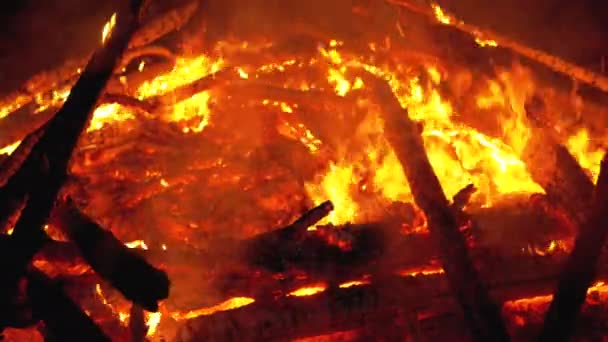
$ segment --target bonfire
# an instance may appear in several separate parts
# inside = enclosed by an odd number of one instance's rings
[[[284,23],[252,33],[219,24],[203,1],[176,1],[174,8],[155,11],[155,1],[133,1],[116,12],[100,30],[98,50],[35,77],[0,102],[0,237],[3,277],[0,288],[1,324],[5,340],[200,341],[510,340],[604,337],[608,332],[603,322],[608,315],[608,269],[601,253],[607,224],[608,173],[603,151],[602,105],[566,89],[572,81],[607,92],[607,78],[463,21],[436,4],[404,0],[337,3],[317,22],[310,22],[305,12],[286,19],[282,13],[266,13],[266,19]],[[564,82],[546,82],[540,74],[565,75]]]

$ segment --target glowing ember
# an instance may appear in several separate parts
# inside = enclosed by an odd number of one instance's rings
[[[343,283],[339,285],[339,288],[349,288],[359,286],[366,285],[370,284],[370,282],[366,280],[355,280],[357,281],[352,281]]]
[[[485,40],[477,37],[476,39],[475,37],[475,41],[479,46],[484,47],[497,47],[498,45],[496,41],[492,40]]]
[[[176,312],[170,313],[171,317],[175,320],[181,320],[194,318],[199,316],[210,315],[217,312],[231,310],[246,306],[256,301],[252,298],[244,297],[234,297],[224,302],[219,304],[212,307],[204,308],[190,311],[185,313]]]
[[[545,295],[542,295],[514,300],[505,302],[503,305],[503,312],[513,319],[515,324],[522,326],[526,323],[525,316],[532,312],[538,317],[542,319],[553,298],[553,294],[549,294]],[[598,281],[588,289],[586,301],[588,303],[594,303],[599,298],[603,301],[608,300],[608,286],[602,281]]]
[[[148,249],[148,247],[144,240],[136,240],[134,241],[133,241],[125,243],[125,247],[126,246],[129,248],[136,248],[146,250]]]
[[[111,34],[116,24],[116,14],[115,12],[104,26],[102,32],[102,43],[105,43]]]
[[[318,285],[314,285],[306,287],[301,288],[293,291],[288,294],[288,296],[302,297],[307,296],[311,296],[322,292],[326,290],[326,285],[324,284],[316,284]]]
[[[430,275],[443,274],[444,270],[440,267],[436,266],[430,266],[423,268],[409,269],[399,270],[398,275],[405,277],[411,276],[414,277],[425,275]]]

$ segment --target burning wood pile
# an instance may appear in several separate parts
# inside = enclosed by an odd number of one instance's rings
[[[523,340],[573,335],[582,339],[606,336],[608,273],[601,250],[605,237],[608,173],[603,157],[603,106],[546,84],[535,74],[545,66],[603,90],[605,79],[542,53],[538,53],[459,21],[434,4],[424,8],[409,2],[336,2],[323,25],[301,25],[299,19],[282,19],[290,29],[251,33],[220,24],[209,1],[182,2],[160,12],[151,2],[131,1],[131,7],[117,12],[104,27],[99,49],[90,56],[33,78],[23,89],[5,97],[0,112],[2,267],[2,325],[5,339],[174,341],[361,340]]]

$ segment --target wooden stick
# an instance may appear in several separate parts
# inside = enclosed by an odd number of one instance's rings
[[[456,219],[426,153],[419,126],[409,118],[407,111],[403,109],[387,83],[369,74],[370,83],[375,90],[377,103],[383,106],[384,129],[386,137],[393,148],[403,168],[417,206],[421,208],[427,218],[431,235],[438,245],[440,258],[453,292],[461,306],[467,319],[472,335],[477,341],[508,341],[509,337],[501,317],[499,309],[489,296],[488,292],[470,258],[465,240],[459,229]]]
[[[12,249],[2,252],[2,262],[6,273],[2,281],[2,298],[10,297],[17,282],[33,256],[46,241],[46,235],[42,229],[48,218],[57,196],[66,179],[69,160],[80,136],[86,127],[98,98],[107,81],[110,77],[120,57],[126,48],[132,34],[137,29],[137,17],[141,0],[132,0],[130,10],[120,14],[114,31],[104,45],[95,53],[71,92],[63,107],[49,123],[44,133],[33,147],[28,157],[5,185],[9,189],[28,189],[28,201],[16,225],[12,236],[13,242]]]
[[[529,59],[546,66],[552,70],[594,87],[608,93],[608,77],[593,72],[589,70],[537,49],[531,48],[511,39],[488,30],[466,23],[452,15],[442,10],[443,15],[441,20],[438,19],[436,12],[436,7],[418,5],[409,0],[385,0],[389,3],[403,7],[426,16],[435,21],[449,26],[469,34],[475,38],[494,41],[499,46],[507,48]]]
[[[546,315],[545,322],[540,337],[540,341],[569,341],[573,333],[576,319],[586,296],[587,290],[595,278],[597,273],[598,259],[600,255],[608,233],[608,154],[606,154],[601,165],[601,169],[593,199],[591,213],[581,230],[577,239],[573,250],[565,266],[561,276],[552,302]]]
[[[109,231],[104,229],[84,214],[68,199],[66,203],[57,207],[54,213],[53,223],[64,232],[76,243],[85,259],[98,274],[124,295],[128,299],[140,305],[145,309],[151,311],[158,310],[158,301],[167,298],[169,293],[169,280],[165,272],[152,266],[142,257],[132,250],[128,248]]]
[[[144,312],[142,308],[135,304],[133,304],[130,309],[129,326],[130,333],[131,337],[131,342],[145,342],[146,340],[147,327],[146,326],[144,316]]]

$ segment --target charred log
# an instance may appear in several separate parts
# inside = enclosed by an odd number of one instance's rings
[[[364,328],[377,316],[390,317],[385,323],[392,328],[407,330],[407,326],[398,326],[404,317],[435,317],[450,313],[462,324],[462,316],[458,314],[459,305],[451,296],[447,279],[442,275],[419,275],[377,280],[373,279],[371,284],[338,289],[330,288],[319,294],[307,297],[288,296],[277,299],[262,299],[242,308],[191,319],[182,326],[176,337],[176,341],[193,341],[197,340],[220,341],[245,340],[250,341],[291,339],[309,336],[316,336],[332,332]],[[484,271],[493,297],[501,303],[506,301],[549,294],[559,273],[559,264],[548,258],[543,259],[519,259],[494,264],[494,269]],[[463,331],[461,337],[467,337],[467,333]],[[505,272],[494,272],[498,268]]]
[[[422,6],[407,0],[388,0],[387,2],[404,7],[417,13],[422,14],[442,24],[448,25],[456,29],[464,32],[476,39],[482,39],[494,41],[494,44],[510,49],[516,53],[576,80],[586,83],[603,91],[608,93],[608,78],[604,76],[568,62],[556,56],[551,55],[543,51],[531,48],[513,40],[495,33],[487,29],[480,28],[466,23],[452,16],[446,17],[446,14],[442,12],[443,18],[438,19],[435,8],[427,6]]]
[[[48,218],[57,196],[67,177],[67,166],[71,155],[80,135],[86,126],[100,93],[113,71],[118,59],[123,52],[137,26],[135,18],[142,1],[134,0],[131,4],[131,14],[127,11],[120,18],[115,32],[101,49],[93,57],[62,108],[50,122],[44,133],[33,147],[27,158],[2,189],[4,193],[1,197],[12,199],[11,191],[19,191],[14,198],[19,199],[24,188],[28,190],[28,200],[16,225],[12,236],[13,242],[8,250],[4,250],[2,259],[6,273],[2,283],[2,301],[8,301],[27,265],[46,240],[42,227]]]
[[[524,151],[523,158],[534,181],[541,185],[550,199],[562,206],[576,225],[580,228],[584,223],[586,214],[590,205],[594,187],[591,180],[576,160],[564,146],[560,144],[553,131],[547,124],[547,115],[546,108],[542,99],[534,96],[526,105],[526,111],[532,125],[532,133]]]
[[[583,225],[577,238],[572,253],[564,267],[553,301],[547,313],[545,323],[540,337],[540,341],[568,341],[572,336],[576,319],[587,294],[587,290],[596,277],[598,260],[608,232],[608,217],[606,213],[608,209],[608,154],[603,161],[587,222]]]
[[[109,231],[105,230],[77,209],[69,200],[65,205],[59,207],[54,211],[55,217],[54,224],[67,234],[69,238],[77,244],[84,258],[93,268],[97,273],[122,293],[125,297],[150,311],[155,311],[159,308],[157,302],[168,297],[169,289],[169,280],[166,274],[147,263],[145,259],[126,247]]]
[[[46,329],[46,340],[53,341],[79,340],[96,341],[111,341],[83,311],[64,294],[62,290],[40,271],[33,269],[28,271],[27,275],[28,281],[28,294],[30,298],[34,315],[39,318],[45,323]]]
[[[375,86],[378,103],[384,104],[383,109],[385,133],[403,168],[417,206],[421,208],[427,217],[431,234],[437,242],[442,263],[453,290],[464,312],[475,339],[481,340],[507,341],[509,337],[497,307],[490,297],[471,260],[464,237],[460,232],[456,218],[450,207],[437,177],[430,163],[423,144],[419,126],[411,120],[396,98],[388,84],[375,78],[369,77]]]

